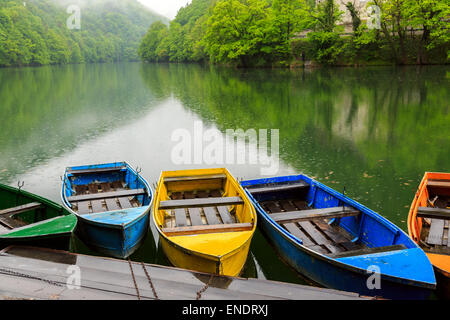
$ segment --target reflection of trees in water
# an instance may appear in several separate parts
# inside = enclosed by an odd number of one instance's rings
[[[7,181],[26,168],[74,149],[79,143],[115,128],[136,117],[139,111],[152,97],[138,75],[139,64],[93,64],[91,65],[80,65],[58,66],[36,68],[4,69],[0,70],[0,127],[2,131],[0,138],[0,149],[2,156],[0,160],[0,179]],[[21,159],[20,164],[10,159]]]
[[[223,131],[229,128],[280,128],[281,159],[299,171],[315,176],[339,190],[346,184],[350,194],[376,209],[399,213],[410,200],[410,195],[425,170],[449,171],[449,149],[441,147],[449,144],[449,111],[445,67],[407,68],[376,67],[372,68],[341,68],[309,70],[241,70],[194,65],[144,65],[141,73],[150,90],[163,88],[166,96],[173,95],[182,101],[185,107],[197,113],[206,121],[212,121]],[[399,178],[410,179],[409,187],[399,188]]]

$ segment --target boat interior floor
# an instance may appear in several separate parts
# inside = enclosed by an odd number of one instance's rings
[[[17,206],[0,210],[0,234],[9,233],[12,229],[19,228],[25,226],[29,224],[21,219],[17,215],[21,213],[32,211],[34,210],[36,212],[34,218],[35,219],[34,223],[42,220],[44,216],[42,211],[44,207],[41,203],[35,202]]]
[[[136,196],[145,192],[140,189],[136,191],[128,189],[123,181],[114,181],[112,182],[92,183],[84,185],[74,185],[75,193],[69,198],[69,202],[73,205],[73,210],[79,214],[87,214],[104,212],[132,208],[141,206],[141,203],[137,200]]]
[[[357,255],[368,253],[375,248],[370,248],[359,241],[352,242],[354,237],[348,232],[336,224],[330,224],[332,217],[330,214],[333,210],[311,209],[305,201],[298,199],[290,199],[263,201],[260,203],[264,210],[272,217],[277,217],[278,223],[290,233],[301,240],[305,246],[322,254],[337,257],[342,254]],[[308,219],[312,214],[306,215],[303,213],[317,211],[323,211],[325,218],[320,218]],[[287,215],[295,214],[302,217],[301,219],[281,219],[284,213]],[[347,208],[349,214],[354,215],[359,213]],[[337,213],[335,217],[342,215],[337,209],[333,211]]]
[[[165,221],[165,228],[177,228],[190,227],[207,226],[230,225],[239,223],[235,213],[235,206],[230,210],[227,205],[218,205],[216,206],[194,207],[171,209],[171,215],[166,216]],[[169,194],[170,200],[173,200],[215,198],[220,198],[223,194],[223,190],[217,189],[212,190],[203,190],[179,192],[174,192]]]
[[[421,237],[421,246],[423,250],[430,253],[445,254],[450,255],[450,196],[432,194],[427,207],[419,207],[417,215],[423,218],[424,222],[422,226]]]

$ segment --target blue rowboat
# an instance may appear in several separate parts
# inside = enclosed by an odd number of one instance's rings
[[[320,285],[327,287],[369,296],[376,296],[392,299],[426,299],[436,286],[436,281],[432,266],[424,252],[399,228],[375,212],[340,193],[304,175],[296,175],[254,180],[242,181],[241,184],[253,203],[260,218],[259,225],[282,258],[296,270]]]
[[[63,179],[62,196],[63,204],[78,217],[78,223],[77,232],[85,243],[95,250],[107,255],[118,258],[127,258],[137,249],[148,231],[149,213],[153,196],[152,191],[146,180],[134,170],[125,162],[112,163],[71,167],[67,168]]]

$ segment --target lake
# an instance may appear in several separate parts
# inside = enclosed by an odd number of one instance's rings
[[[67,166],[127,160],[134,167],[142,168],[141,174],[154,186],[162,170],[225,166],[239,179],[259,178],[264,164],[250,162],[217,164],[205,161],[186,163],[174,161],[173,151],[177,144],[173,134],[180,131],[195,134],[197,127],[220,133],[218,139],[226,141],[226,130],[279,130],[279,154],[276,175],[304,173],[341,192],[345,189],[346,194],[384,216],[405,230],[408,210],[424,171],[450,172],[450,70],[449,66],[348,68],[300,70],[232,69],[196,65],[122,63],[41,67],[37,68],[0,69],[0,182],[17,187],[18,181],[25,181],[24,189],[42,195],[60,203],[61,176]],[[299,283],[306,283],[304,279],[280,260],[259,230],[255,235],[243,276]],[[157,232],[153,230],[131,260],[168,264],[158,245]],[[79,239],[75,239],[73,251],[94,254]],[[241,147],[252,147],[253,141],[246,141]],[[274,143],[274,135],[268,141]]]

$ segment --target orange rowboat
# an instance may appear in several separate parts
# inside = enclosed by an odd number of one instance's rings
[[[434,267],[437,280],[437,290],[447,298],[450,298],[450,173],[436,173],[426,172],[417,191],[408,216],[408,229],[410,237],[424,250]]]

